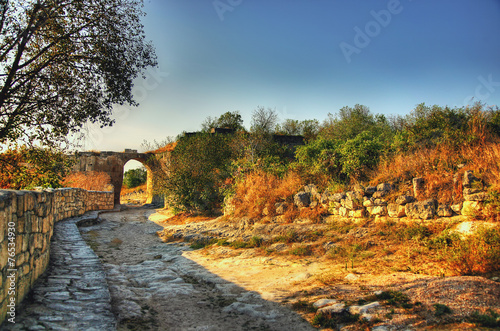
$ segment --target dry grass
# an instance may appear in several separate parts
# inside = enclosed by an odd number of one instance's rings
[[[274,175],[262,172],[255,172],[249,174],[241,181],[236,185],[236,193],[234,197],[234,203],[236,207],[234,214],[237,217],[261,218],[266,209],[269,216],[274,216],[275,212],[275,204],[278,202],[292,202],[294,194],[299,190],[303,183],[299,175],[293,172],[289,173],[282,179]],[[295,213],[291,208],[287,213]]]
[[[122,186],[121,192],[120,194],[121,196],[132,193],[137,192],[146,192],[147,190],[147,184],[145,184],[132,188],[127,188],[124,186]]]
[[[81,188],[87,190],[104,191],[107,189],[107,185],[111,184],[111,178],[107,173],[103,172],[98,172],[92,171],[90,172],[80,172],[72,173],[66,176],[63,181],[62,185],[65,187]]]

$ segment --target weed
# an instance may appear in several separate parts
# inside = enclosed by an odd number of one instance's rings
[[[300,300],[292,304],[292,309],[296,310],[297,311],[309,313],[313,313],[317,311],[317,310],[313,305],[312,303],[305,301]]]
[[[477,311],[471,314],[470,318],[471,322],[478,324],[485,327],[489,327],[493,328],[500,327],[500,314],[499,314],[494,311],[490,309],[489,309],[487,314],[481,314]]]
[[[311,322],[312,325],[317,327],[328,328],[336,329],[339,324],[349,324],[357,322],[359,319],[359,314],[352,315],[346,312],[340,314],[336,314],[332,316],[329,316],[320,312],[315,315]]]
[[[308,256],[312,254],[312,248],[309,246],[302,245],[294,248],[291,251],[290,249],[290,254],[298,256]]]
[[[452,311],[447,305],[437,303],[433,305],[433,306],[435,310],[434,312],[434,316],[439,317],[443,315],[452,313]]]
[[[376,299],[386,301],[387,304],[395,307],[399,307],[403,308],[408,309],[413,307],[413,305],[410,301],[408,296],[405,294],[399,291],[394,291],[390,290],[392,291],[385,291],[380,294],[376,295]]]

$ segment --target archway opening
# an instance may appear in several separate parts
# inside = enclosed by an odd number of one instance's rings
[[[149,183],[151,180],[151,172],[148,166],[140,160],[131,159],[124,164],[123,169],[123,181],[120,193],[120,204],[141,205],[151,202],[149,201],[150,190]]]

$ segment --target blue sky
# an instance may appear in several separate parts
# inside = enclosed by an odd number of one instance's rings
[[[84,148],[121,151],[125,148],[141,149],[142,141],[162,140],[168,136],[175,136],[184,131],[196,131],[207,116],[217,116],[227,111],[241,111],[246,127],[250,126],[252,111],[258,106],[275,108],[282,120],[287,118],[324,120],[328,113],[335,113],[344,106],[367,105],[373,113],[407,115],[418,103],[458,106],[465,106],[472,99],[491,105],[500,105],[500,0],[494,0],[328,0],[144,0],[146,16],[143,21],[147,37],[156,47],[160,67],[146,73],[146,80],[136,80],[135,94],[141,106],[131,109],[122,107],[115,110],[116,125],[104,130],[92,129]]]

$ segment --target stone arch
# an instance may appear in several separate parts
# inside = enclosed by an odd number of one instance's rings
[[[139,153],[135,150],[130,150],[126,149],[124,153],[114,152],[82,152],[77,154],[78,159],[74,167],[74,171],[80,171],[84,172],[89,171],[107,172],[111,178],[111,182],[114,187],[114,204],[120,204],[120,192],[123,184],[124,166],[129,160],[135,160],[144,165],[147,171],[147,199],[146,203],[160,202],[161,200],[154,196],[154,182],[153,173],[148,163],[148,161],[155,155],[148,153]]]

